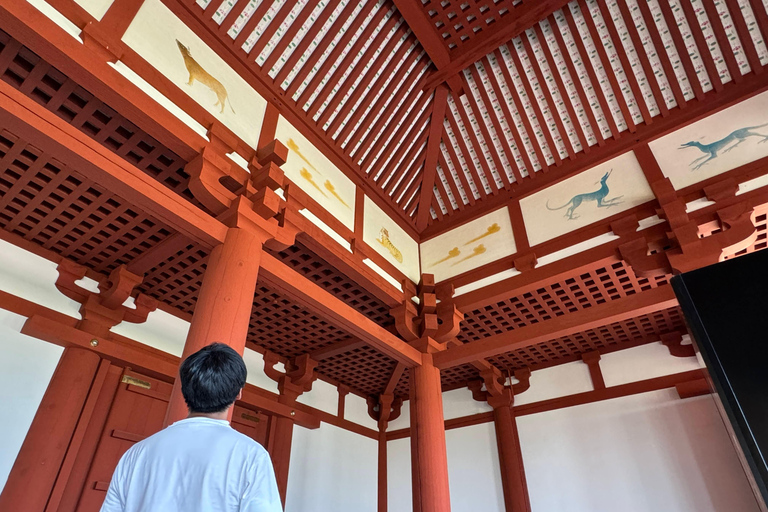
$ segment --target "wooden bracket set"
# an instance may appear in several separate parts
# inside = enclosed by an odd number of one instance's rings
[[[141,323],[145,322],[149,313],[157,309],[158,304],[155,299],[143,294],[138,294],[135,298],[135,309],[124,306],[124,302],[131,296],[134,290],[142,281],[144,277],[129,272],[123,264],[113,270],[108,279],[99,284],[99,293],[92,292],[75,283],[86,276],[86,268],[63,258],[57,267],[59,275],[55,284],[58,290],[69,298],[81,304],[80,313],[82,318],[75,327],[99,337],[111,338],[110,329],[122,322]]]
[[[661,206],[657,211],[659,217],[668,222],[667,240],[660,244],[666,247],[656,247],[652,250],[645,236],[636,234],[638,223],[634,214],[621,219],[611,225],[612,231],[626,241],[618,246],[620,257],[628,263],[639,277],[651,278],[670,273],[680,273],[716,263],[722,259],[748,247],[756,241],[757,233],[751,219],[753,209],[747,201],[737,201],[736,196],[739,187],[731,177],[704,188],[705,196],[721,207],[714,212],[720,229],[708,236],[702,236],[701,226],[688,216],[685,202],[680,198],[668,178],[650,184]]]
[[[274,380],[278,383],[278,389],[280,393],[280,399],[283,403],[295,401],[301,394],[311,391],[313,383],[318,378],[315,369],[319,363],[309,357],[309,354],[303,354],[294,358],[286,363],[284,372],[275,369],[274,366],[280,361],[277,355],[271,352],[267,351],[263,354],[264,362],[264,370],[268,377]]]

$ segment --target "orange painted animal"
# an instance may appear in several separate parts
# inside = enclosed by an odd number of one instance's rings
[[[192,85],[196,80],[207,87],[217,95],[217,101],[214,106],[220,106],[220,113],[224,112],[226,102],[228,98],[228,94],[226,89],[221,82],[208,73],[191,55],[190,49],[179,41],[175,40],[184,60],[185,66],[189,74],[189,80],[186,85]],[[235,112],[230,102],[229,107],[234,115]]]

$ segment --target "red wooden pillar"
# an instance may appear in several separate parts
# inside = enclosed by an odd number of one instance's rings
[[[234,348],[241,355],[244,351],[262,251],[262,245],[267,236],[250,227],[230,227],[227,232],[224,243],[214,248],[210,256],[182,356],[182,360],[204,347],[215,342],[224,343]],[[173,389],[165,422],[166,426],[188,416],[188,410],[181,393],[180,383],[177,379]]]
[[[379,412],[378,427],[379,431],[378,442],[378,512],[388,512],[387,473],[387,439],[386,432],[391,413],[394,396],[391,394],[382,394],[379,398]]]
[[[291,453],[294,424],[293,420],[289,418],[281,416],[277,416],[274,421],[274,430],[270,435],[274,440],[270,445],[270,455],[272,459],[279,491],[283,505],[285,505]],[[286,405],[294,405],[301,392],[288,382],[282,381],[279,385],[280,391],[279,402]]]
[[[530,505],[522,458],[516,421],[512,409],[512,396],[510,392],[508,400],[500,400],[507,397],[489,397],[488,404],[494,407],[494,419],[505,503],[506,512],[530,512]]]
[[[439,369],[434,366],[431,353],[423,353],[422,365],[410,369],[410,383],[414,391],[411,408],[415,413],[411,418],[411,425],[417,427],[412,433],[415,444],[417,463],[413,469],[418,478],[418,487],[413,489],[414,497],[418,493],[422,512],[451,512],[450,500],[441,385]]]
[[[64,352],[40,405],[11,471],[0,498],[0,511],[42,512],[45,508],[86,402],[99,366],[100,358],[95,352],[79,348],[67,348]]]

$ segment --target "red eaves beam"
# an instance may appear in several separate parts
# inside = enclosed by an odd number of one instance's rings
[[[530,346],[564,336],[676,306],[678,302],[671,286],[663,286],[637,294],[595,306],[548,321],[530,325],[459,346],[433,355],[433,360],[436,367],[446,369],[521,348]]]

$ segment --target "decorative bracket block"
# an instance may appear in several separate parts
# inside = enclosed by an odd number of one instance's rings
[[[145,322],[149,313],[157,309],[158,304],[155,299],[143,294],[138,294],[135,299],[135,309],[123,305],[143,279],[143,277],[129,272],[124,265],[114,269],[108,278],[99,284],[99,293],[93,293],[75,283],[86,276],[86,268],[63,258],[57,268],[59,275],[55,284],[58,290],[66,296],[82,305],[80,311],[82,318],[75,327],[97,336],[109,339],[111,335],[110,329],[122,322],[139,323]]]
[[[678,332],[674,332],[661,335],[661,341],[668,349],[671,355],[677,357],[691,357],[695,356],[695,349],[692,344],[686,345],[682,345],[682,333]]]
[[[301,394],[311,391],[313,383],[317,378],[316,368],[319,363],[309,357],[309,354],[304,354],[296,357],[285,364],[285,372],[280,372],[274,368],[275,364],[280,362],[278,356],[270,351],[266,351],[263,356],[265,374],[273,380],[277,382],[281,398],[290,402],[295,401]]]
[[[403,401],[400,397],[396,398],[391,394],[381,394],[378,398],[370,395],[366,400],[368,407],[368,413],[371,418],[379,423],[380,427],[386,428],[387,423],[398,418],[401,414]]]

